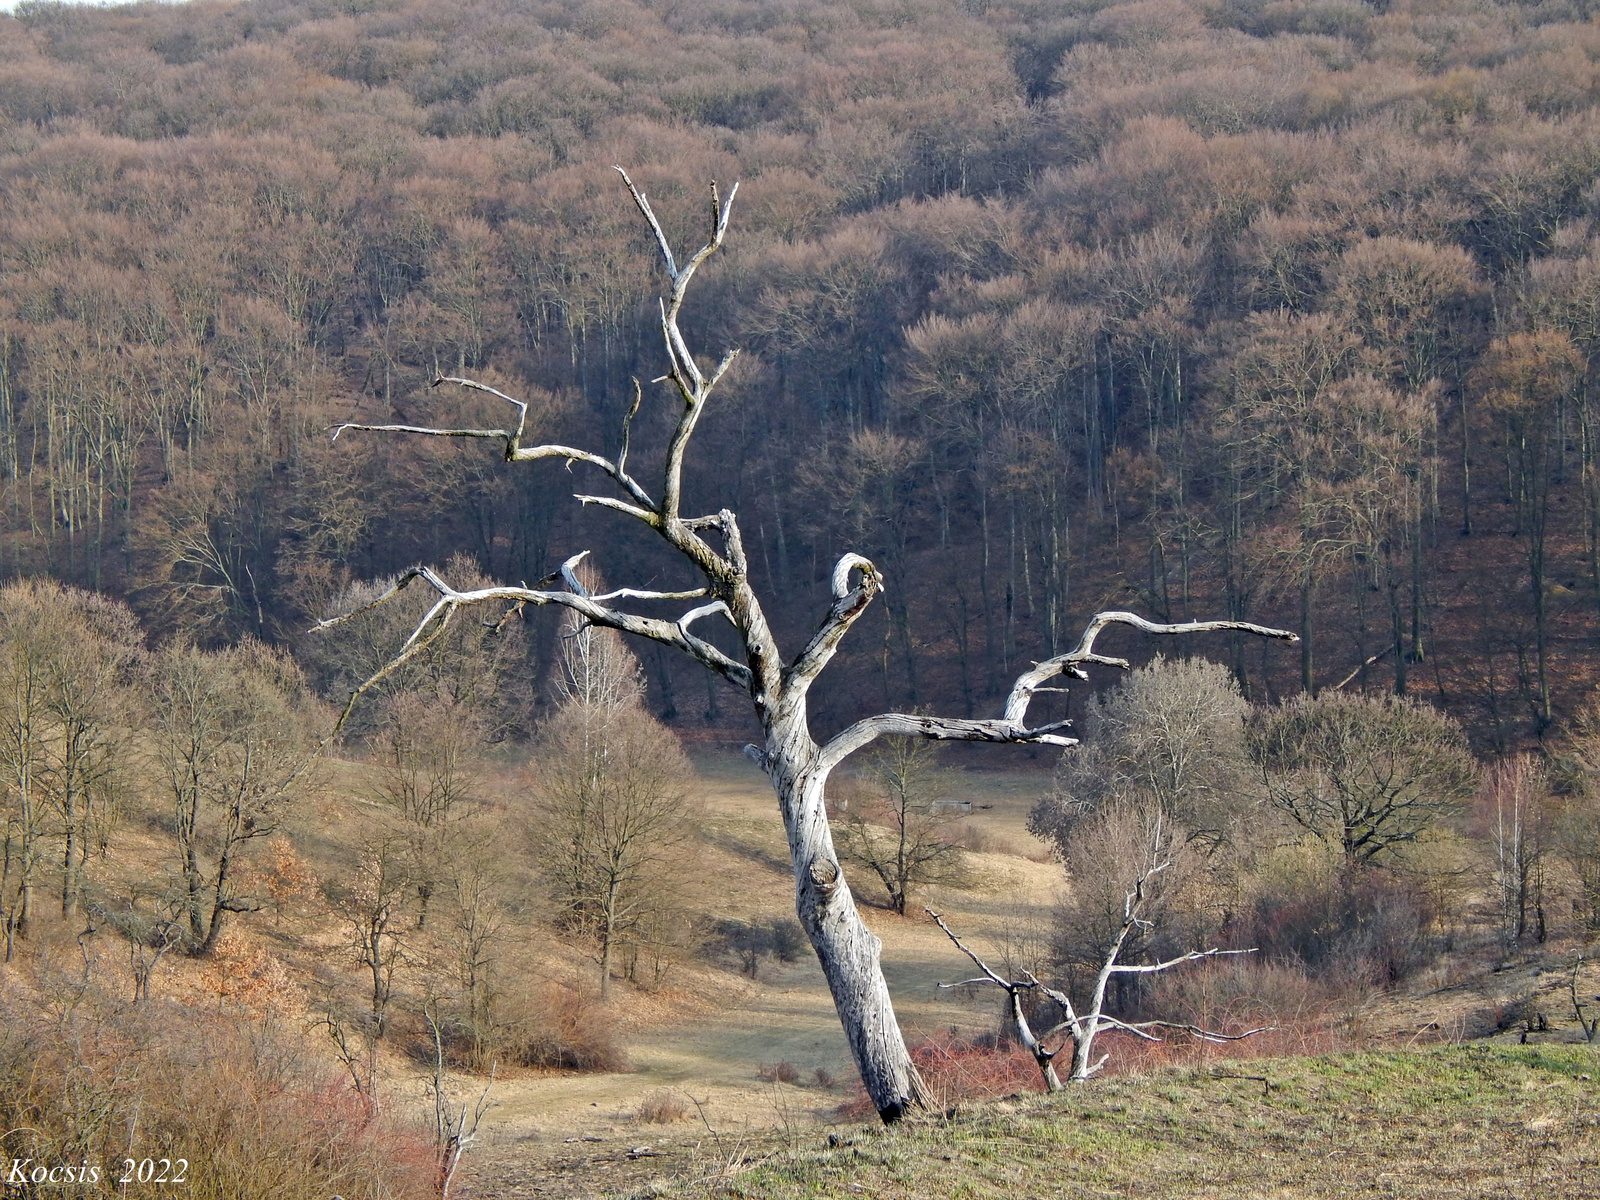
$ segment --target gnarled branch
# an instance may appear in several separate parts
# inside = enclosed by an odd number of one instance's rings
[[[675,622],[623,612],[607,606],[587,594],[573,571],[582,554],[568,560],[560,571],[573,590],[557,591],[515,586],[495,586],[462,592],[450,586],[432,569],[421,566],[409,569],[380,597],[354,611],[318,622],[312,631],[329,629],[390,601],[415,580],[422,579],[440,596],[419,622],[395,658],[356,688],[328,740],[342,729],[360,698],[437,640],[459,608],[499,601],[515,605],[558,605],[576,611],[590,623],[653,640],[681,650],[741,688],[749,690],[753,678],[748,667],[737,662],[706,641],[689,633],[688,626],[695,620],[714,611],[727,611],[720,601],[694,609]],[[628,595],[648,599],[678,599],[705,594],[703,589],[688,593],[639,593],[630,588],[606,596]]]
[[[847,553],[838,560],[832,572],[831,587],[834,602],[816,632],[788,670],[788,679],[804,686],[814,680],[831,660],[844,636],[883,588],[882,575],[870,560],[856,553]],[[860,582],[852,589],[850,579],[853,572],[860,572]]]
[[[892,713],[866,718],[846,728],[822,746],[818,765],[827,770],[879,737],[889,735],[914,736],[932,739],[1045,744],[1070,747],[1077,740],[1057,733],[1069,724],[1066,720],[1030,728],[1026,722],[1028,706],[1036,692],[1061,690],[1042,686],[1059,675],[1085,679],[1084,665],[1105,665],[1128,669],[1128,661],[1095,653],[1094,644],[1100,633],[1111,624],[1127,624],[1144,632],[1165,635],[1221,631],[1240,631],[1291,642],[1299,641],[1294,633],[1240,621],[1213,621],[1160,624],[1124,611],[1104,611],[1092,617],[1075,649],[1040,663],[1018,677],[1008,697],[1003,718],[981,720],[943,718]],[[848,555],[835,568],[833,582],[836,601],[832,612],[796,664],[796,671],[812,650],[831,656],[833,646],[849,625],[844,619],[850,597],[841,595],[842,580],[852,568],[872,565],[858,556]],[[859,604],[862,608],[872,598],[868,594]]]

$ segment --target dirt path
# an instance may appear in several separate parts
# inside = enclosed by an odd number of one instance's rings
[[[514,1078],[496,1084],[482,1139],[466,1161],[455,1193],[465,1198],[594,1194],[597,1178],[609,1180],[606,1190],[640,1186],[656,1173],[681,1174],[687,1159],[728,1153],[746,1131],[795,1128],[838,1119],[835,1110],[855,1092],[855,1073],[820,967],[810,955],[790,965],[763,960],[758,980],[733,983],[743,994],[729,1006],[632,1030],[623,1038],[633,1068],[629,1073]],[[986,948],[1019,908],[1052,900],[1059,876],[1053,866],[1003,851],[1041,849],[1024,829],[1026,811],[1046,782],[1043,777],[961,773],[962,796],[974,802],[970,823],[1000,852],[969,855],[975,887],[932,891],[924,899]],[[785,915],[790,893],[782,836],[766,781],[740,760],[722,754],[698,760],[716,858],[708,871],[724,914],[745,919]],[[920,1032],[991,1029],[995,1024],[996,997],[936,987],[971,975],[970,965],[931,922],[868,908],[865,918],[884,943],[883,962],[901,1024],[913,1038]],[[683,1102],[691,1119],[668,1125],[646,1125],[636,1117],[641,1100],[664,1089]],[[761,1067],[784,1061],[798,1069],[798,1085],[762,1081]]]

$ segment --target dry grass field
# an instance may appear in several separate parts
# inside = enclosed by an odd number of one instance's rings
[[[1347,1048],[1340,1054],[1142,1067],[1136,1053],[1124,1073],[1050,1099],[1031,1091],[959,1104],[947,1115],[890,1132],[839,1111],[854,1087],[848,1055],[816,962],[763,966],[759,980],[729,984],[721,1002],[703,991],[627,1034],[630,1074],[521,1077],[496,1084],[484,1142],[465,1163],[461,1196],[480,1199],[541,1196],[952,1197],[1298,1197],[1303,1196],[1600,1197],[1600,1058],[1591,1047],[1570,1045],[1563,964],[1554,955],[1491,971],[1449,965],[1404,995],[1374,995],[1316,1043]],[[765,918],[786,912],[788,880],[779,827],[759,775],[731,755],[702,755],[698,759],[716,852],[705,873],[712,908],[728,916]],[[1044,775],[963,774],[974,803],[973,824],[1008,853],[975,855],[975,886],[929,897],[957,923],[991,944],[1021,908],[1049,902],[1059,884],[1056,868],[1022,856],[1037,849],[1023,822]],[[967,975],[964,961],[930,923],[869,909],[901,1019],[912,1037],[994,1029],[997,997],[940,992],[936,984]],[[1457,1042],[1527,995],[1550,1021],[1543,1046],[1519,1046],[1517,1029],[1462,1045],[1422,1046],[1425,1041]],[[640,1118],[648,1099],[675,1097],[680,1119],[657,1124]],[[793,1063],[798,1082],[762,1081],[761,1066]],[[818,1067],[837,1082],[818,1086]]]
[[[584,1196],[917,1197],[1600,1197],[1599,1055],[1578,1041],[1567,990],[1574,947],[1553,947],[1499,962],[1463,949],[1392,993],[1372,992],[1228,1056],[1209,1050],[1143,1052],[1120,1045],[1106,1077],[1052,1099],[1039,1094],[1030,1064],[968,1067],[933,1056],[934,1081],[949,1111],[888,1132],[862,1116],[848,1053],[821,972],[808,952],[789,963],[763,956],[753,978],[725,959],[684,958],[652,992],[621,985],[605,1017],[628,1064],[613,1073],[502,1069],[487,1092],[491,1107],[450,1193],[465,1200]],[[973,804],[961,837],[972,846],[964,886],[928,889],[909,918],[866,904],[902,1024],[913,1042],[944,1046],[997,1028],[998,994],[937,987],[970,974],[969,964],[919,910],[927,901],[989,954],[1045,915],[1061,887],[1060,872],[1025,828],[1026,813],[1049,780],[1043,771],[956,771],[952,794]],[[311,893],[274,912],[238,919],[232,959],[209,963],[168,956],[151,985],[152,997],[214,1020],[266,1019],[337,1073],[318,1017],[333,996],[358,1005],[363,982],[325,898]],[[704,921],[769,922],[791,914],[792,886],[780,822],[763,776],[732,750],[703,750],[694,756],[707,845],[688,901]],[[365,767],[332,762],[321,797],[296,813],[293,842],[319,880],[353,872],[372,809]],[[530,901],[502,947],[506,1000],[527,1003],[549,979],[592,987],[593,964],[538,922],[537,880],[509,842],[505,859]],[[387,1112],[420,1122],[430,1106],[415,1021],[399,1016],[380,1065]],[[33,966],[84,961],[108,995],[125,990],[123,951],[111,933],[95,935],[81,952],[66,933]],[[104,870],[136,875],[165,852],[156,819],[126,833]],[[220,977],[241,962],[271,983],[256,995],[215,995]],[[490,801],[513,816],[521,784],[511,762],[492,781]],[[397,974],[397,1012],[420,1003],[423,963]],[[484,1093],[486,1078],[452,1070],[450,1092],[464,1103]]]

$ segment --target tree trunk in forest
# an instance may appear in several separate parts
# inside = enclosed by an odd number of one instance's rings
[[[1315,696],[1312,627],[1312,608],[1314,588],[1314,573],[1309,561],[1305,566],[1301,581],[1300,594],[1300,670],[1302,691]]]

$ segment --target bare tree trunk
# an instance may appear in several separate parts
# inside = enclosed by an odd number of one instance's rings
[[[930,1098],[904,1044],[880,962],[882,941],[864,925],[839,863],[825,809],[824,790],[832,766],[820,761],[820,751],[806,728],[804,698],[800,697],[788,713],[769,723],[763,765],[775,791],[788,838],[796,888],[796,911],[821,964],[864,1086],[885,1123],[895,1121],[913,1107],[927,1107]]]
[[[611,994],[611,983],[616,931],[616,917],[618,881],[614,873],[609,882],[605,901],[603,923],[601,936],[602,940],[600,970],[600,996],[602,1003],[609,1002]]]

